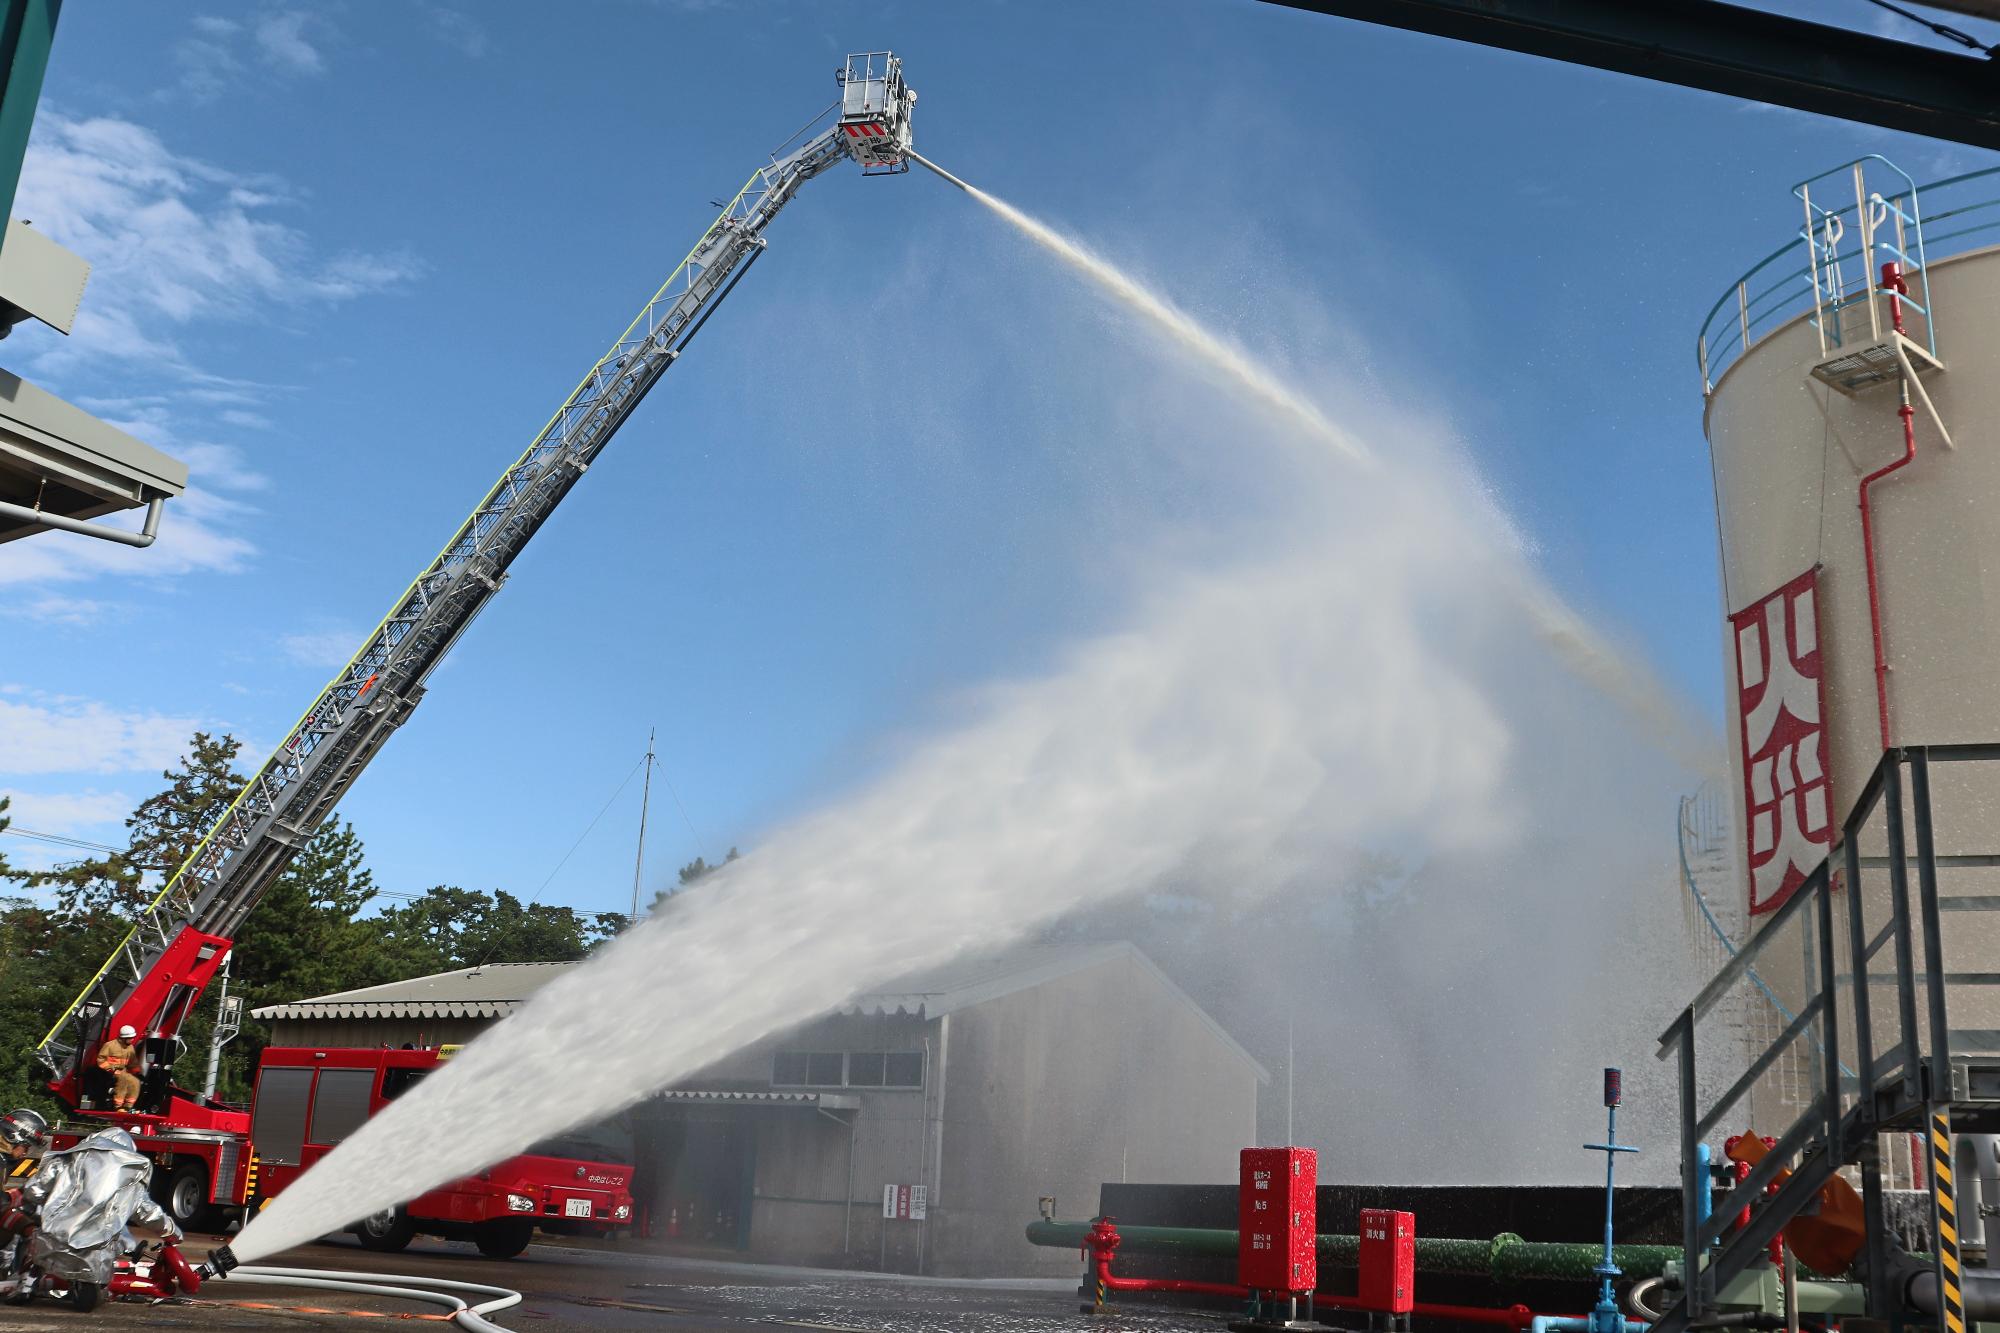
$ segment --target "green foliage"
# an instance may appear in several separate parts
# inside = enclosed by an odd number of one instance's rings
[[[699,856],[679,869],[677,887],[657,893],[649,911],[658,912],[681,892],[693,886],[728,864],[740,859],[740,851],[731,845],[722,863],[712,865]]]
[[[353,825],[331,820],[298,852],[249,917],[232,952],[230,993],[243,998],[244,1032],[225,1050],[217,1091],[224,1098],[244,1100],[269,1029],[248,1016],[257,1007],[485,963],[577,960],[627,924],[621,913],[590,913],[442,884],[385,911]],[[31,1052],[43,1033],[92,978],[150,896],[187,857],[245,783],[233,765],[241,745],[232,737],[196,733],[179,765],[163,774],[165,789],[141,803],[128,820],[126,851],[33,873],[10,870],[0,857],[0,885],[24,885],[39,896],[0,896],[0,1106],[36,1104],[52,1110]],[[213,984],[183,1030],[184,1052],[175,1069],[177,1083],[197,1088],[202,1084],[221,987]],[[0,830],[7,825],[6,802],[0,798]]]
[[[495,963],[541,961],[570,961],[581,958],[596,944],[616,933],[624,921],[621,913],[584,914],[568,907],[523,902],[505,891],[487,894],[439,884],[409,903],[380,914],[380,941],[387,954],[412,963],[421,960],[427,972]]]

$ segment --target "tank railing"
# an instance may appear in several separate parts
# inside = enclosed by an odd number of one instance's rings
[[[1920,208],[1915,181],[1886,158],[1872,153],[1797,184],[1792,193],[1802,201],[1805,219],[1802,235],[1807,243],[1815,308],[1810,321],[1819,333],[1822,357],[1847,344],[1852,333],[1864,332],[1854,314],[1865,315],[1865,335],[1871,344],[1884,341],[1884,324],[1879,299],[1878,265],[1883,252],[1896,257],[1911,293],[1906,304],[1926,314],[1928,351],[1935,355],[1934,338],[1928,334],[1929,299]],[[1814,200],[1813,186],[1844,174],[1851,181],[1854,203],[1834,209]],[[1893,174],[1902,184],[1887,196],[1870,188],[1868,176],[1871,162]],[[1842,252],[1850,217],[1858,233],[1853,250]]]
[[[1705,397],[1731,364],[1758,341],[1802,312],[1812,313],[1813,271],[1807,237],[1798,234],[1754,265],[1723,291],[1703,319],[1697,341],[1697,358]],[[1923,278],[1928,278],[1928,252],[1957,253],[1972,247],[1967,238],[1987,238],[2000,231],[2000,215],[1945,229],[1941,226],[2000,209],[2000,167],[1989,167],[1921,185],[1926,207],[1921,250],[1900,244],[1897,249],[1923,262]],[[1989,188],[1994,197],[1978,198],[1940,210],[1936,205],[1959,190]],[[1827,211],[1840,218],[1843,228],[1855,222],[1855,204]],[[1927,285],[1913,286],[1913,296],[1928,311],[1930,303]],[[1927,348],[1935,355],[1935,339],[1927,337]]]

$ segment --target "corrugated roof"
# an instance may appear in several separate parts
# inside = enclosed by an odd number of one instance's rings
[[[407,979],[253,1010],[253,1016],[264,1020],[381,1017],[414,1018],[501,1018],[510,1013],[531,994],[575,965],[567,962],[493,964]]]
[[[932,1019],[1026,990],[1104,963],[1127,958],[1154,977],[1168,994],[1184,1005],[1268,1082],[1268,1071],[1132,943],[1123,942],[1030,946],[992,955],[963,958],[906,975],[879,991],[857,995],[832,1012],[867,1015],[906,1015]],[[415,978],[255,1009],[252,1016],[266,1020],[365,1018],[504,1018],[542,986],[576,965],[570,962],[493,964]]]

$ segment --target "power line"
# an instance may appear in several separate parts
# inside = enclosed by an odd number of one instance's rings
[[[534,896],[537,900],[563,867],[608,811],[628,784],[631,778],[647,762],[643,756],[632,767],[610,797],[537,890]]]
[[[82,839],[32,830],[10,824],[0,832],[56,845],[123,856],[123,849]]]
[[[1906,9],[1888,0],[1868,0],[1879,7],[1925,27],[1940,37],[1992,57],[2000,52],[1967,33]]]

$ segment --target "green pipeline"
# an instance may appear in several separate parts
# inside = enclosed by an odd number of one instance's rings
[[[1489,1277],[1503,1286],[1529,1280],[1595,1281],[1602,1250],[1601,1244],[1530,1242],[1509,1232],[1487,1240],[1416,1238],[1415,1262],[1419,1272]],[[1121,1226],[1119,1252],[1188,1257],[1234,1257],[1238,1251],[1238,1234],[1235,1230]],[[1627,1278],[1658,1277],[1667,1261],[1680,1259],[1680,1247],[1660,1245],[1615,1245],[1614,1260]],[[1090,1229],[1089,1223],[1038,1221],[1027,1226],[1027,1238],[1035,1245],[1081,1250]],[[1317,1238],[1319,1261],[1333,1268],[1358,1268],[1359,1237],[1321,1233]]]

